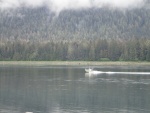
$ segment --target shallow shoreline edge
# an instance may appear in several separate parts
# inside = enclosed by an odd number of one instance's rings
[[[71,66],[69,65],[78,66],[80,65],[83,66],[81,65],[86,66],[93,66],[91,65],[95,66],[93,65],[100,66],[133,66],[131,65],[136,66],[150,66],[150,62],[125,62],[117,61],[115,62],[111,61],[107,62],[93,61],[0,61],[0,66],[12,65],[16,65],[17,67],[17,65],[28,66],[44,66],[51,65],[49,66],[54,65],[58,66],[60,65]]]

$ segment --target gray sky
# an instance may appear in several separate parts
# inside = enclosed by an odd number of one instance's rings
[[[38,7],[46,5],[51,10],[56,12],[60,12],[61,10],[68,9],[75,9],[88,8],[95,7],[95,8],[108,7],[121,9],[132,8],[136,8],[143,7],[145,3],[144,4],[144,0],[0,0],[0,8],[2,9],[15,8],[23,6],[28,7]]]

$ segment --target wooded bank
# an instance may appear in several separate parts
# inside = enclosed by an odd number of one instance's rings
[[[150,39],[137,39],[133,38],[134,39],[105,39],[85,40],[86,39],[75,40],[69,41],[65,40],[51,41],[53,40],[43,41],[37,41],[21,40],[16,40],[12,41],[8,40],[4,40],[0,42],[0,60],[3,61],[150,61]]]

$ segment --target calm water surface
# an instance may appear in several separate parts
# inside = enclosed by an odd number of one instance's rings
[[[150,75],[138,75],[138,73],[133,75],[129,74],[107,74],[91,75],[85,74],[83,66],[78,67],[68,66],[52,66],[34,67],[6,66],[8,67],[0,66],[0,113],[24,113],[28,112],[39,113],[150,113]],[[108,66],[106,67],[98,66],[94,68],[102,71],[127,72],[150,72],[150,67],[125,67],[127,66],[120,67],[114,67]]]

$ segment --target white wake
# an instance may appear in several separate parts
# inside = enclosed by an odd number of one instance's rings
[[[101,71],[93,71],[88,74],[128,74],[141,75],[150,75],[150,72],[117,72],[107,71],[109,72]]]

